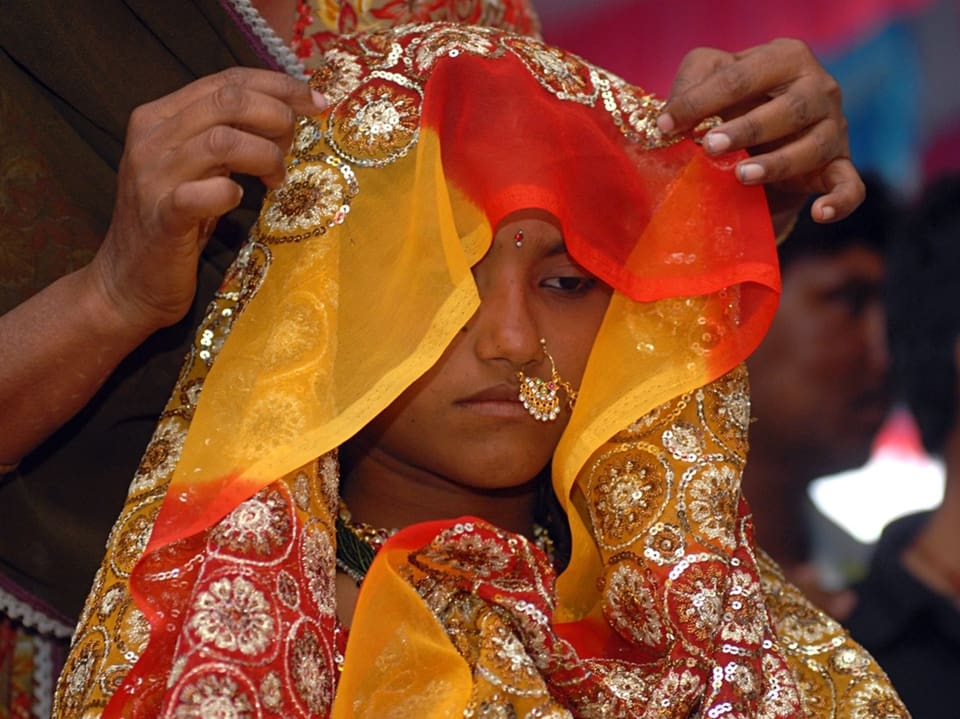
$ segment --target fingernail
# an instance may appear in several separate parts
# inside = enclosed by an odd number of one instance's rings
[[[831,221],[835,217],[836,213],[835,208],[828,205],[826,205],[821,208],[821,221],[826,222]]]
[[[311,94],[314,105],[320,110],[326,109],[328,102],[325,96],[321,93],[311,88]]]
[[[744,183],[753,183],[759,181],[764,177],[765,173],[763,166],[756,163],[744,163],[739,166],[738,170],[740,181]]]
[[[712,154],[719,154],[725,152],[731,147],[732,143],[731,138],[726,134],[721,132],[711,131],[704,136],[703,142],[706,147],[708,152]]]
[[[665,134],[670,134],[675,129],[675,121],[669,113],[662,113],[657,119],[656,123],[660,131]]]

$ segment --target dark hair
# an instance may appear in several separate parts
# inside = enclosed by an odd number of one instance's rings
[[[854,245],[864,246],[884,255],[900,213],[900,203],[887,186],[878,176],[865,174],[864,179],[867,191],[865,200],[850,216],[836,223],[820,224],[813,221],[810,215],[811,199],[800,213],[797,223],[785,242],[778,249],[781,268],[786,269],[793,260],[804,256],[837,254]]]
[[[894,373],[903,394],[918,423],[925,448],[934,453],[941,452],[947,436],[956,420],[958,383],[955,350],[956,341],[960,331],[960,175],[952,175],[936,181],[927,188],[918,204],[907,216],[892,245],[888,263],[887,313]]]

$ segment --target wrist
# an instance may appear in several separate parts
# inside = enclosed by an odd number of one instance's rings
[[[94,261],[77,271],[77,280],[80,284],[80,290],[77,296],[80,310],[90,331],[96,336],[108,343],[132,348],[138,345],[162,326],[159,322],[151,321],[148,315],[140,311],[133,299],[125,296],[104,273],[97,258]]]

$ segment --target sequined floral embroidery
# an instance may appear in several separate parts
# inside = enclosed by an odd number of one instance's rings
[[[111,559],[111,568],[119,577],[127,577],[141,556],[148,543],[156,513],[160,507],[150,507],[152,498],[147,498],[140,505],[147,511],[143,513],[132,513],[119,521],[113,532],[118,538],[116,550]]]
[[[702,687],[702,682],[696,674],[688,670],[670,670],[664,677],[654,691],[649,702],[651,706],[661,708],[665,710],[669,708],[669,713],[675,716],[683,716],[686,712],[686,708],[693,704]]]
[[[308,165],[296,168],[290,172],[284,184],[276,193],[274,201],[266,214],[267,221],[282,231],[294,231],[326,223],[327,219],[333,217],[343,203],[344,193],[337,171],[323,165]]]
[[[669,600],[674,607],[679,624],[695,643],[702,643],[716,631],[720,624],[723,614],[723,598],[725,591],[722,572],[716,564],[708,561],[694,563],[682,573],[677,572],[679,576],[668,586]]]
[[[871,683],[858,688],[852,699],[853,708],[852,719],[874,719],[878,717],[885,719],[904,719],[908,716],[895,692],[888,686],[882,686],[876,683]]]
[[[259,560],[275,559],[280,552],[290,544],[292,537],[293,520],[290,507],[283,492],[279,488],[269,487],[252,498],[242,503],[221,521],[211,533],[211,545],[221,545],[214,550],[225,550],[237,555]]]
[[[757,645],[762,639],[765,620],[762,604],[761,588],[758,582],[745,571],[732,571],[731,576],[729,609],[733,611],[724,617],[725,621],[719,634],[723,640],[748,645]]]
[[[437,564],[448,566],[460,571],[477,573],[480,577],[487,578],[502,571],[509,565],[509,557],[504,553],[503,549],[496,541],[473,534],[471,525],[467,525],[461,530],[456,529],[438,538],[423,555],[424,560]]]
[[[295,627],[288,645],[290,649],[288,664],[293,686],[303,712],[308,715],[325,715],[329,709],[333,696],[333,658],[321,638],[321,633],[309,622],[305,621]]]
[[[414,66],[419,73],[427,73],[439,57],[446,55],[454,57],[463,52],[479,55],[490,55],[493,51],[494,45],[490,38],[477,28],[451,26],[444,31],[426,37],[418,45],[414,54]]]
[[[223,674],[222,668],[216,667],[212,671],[184,684],[180,691],[179,701],[172,715],[177,719],[205,719],[209,717],[229,717],[233,719],[253,719],[256,715],[254,701],[248,688],[243,686],[236,677]]]
[[[352,198],[357,194],[358,188],[351,168],[336,159],[319,154],[306,160],[296,162],[288,173],[283,185],[272,193],[262,219],[262,236],[269,242],[298,240],[315,233],[318,228],[326,229],[342,222],[349,210]],[[311,126],[301,128],[301,134],[310,134]]]
[[[601,91],[605,104],[614,117],[614,121],[625,135],[632,140],[651,147],[661,143],[664,139],[656,123],[656,119],[662,111],[664,101],[652,95],[641,95],[620,79],[605,75],[600,80]]]
[[[622,548],[633,542],[655,518],[659,516],[670,497],[669,488],[672,483],[673,470],[666,459],[658,455],[652,446],[647,445],[617,449],[598,459],[590,473],[588,490],[596,499],[595,509],[591,508],[599,541],[613,548]]]
[[[497,623],[482,651],[477,669],[488,681],[511,693],[523,693],[527,695],[544,696],[546,692],[536,666],[520,640],[502,625]]]
[[[728,434],[741,434],[747,431],[750,420],[750,400],[749,396],[742,386],[732,385],[728,391],[719,390],[717,394],[721,404],[718,409],[718,415],[728,426]]]
[[[324,54],[321,62],[312,76],[311,85],[325,96],[330,103],[337,103],[356,88],[364,75],[364,71],[357,59],[353,54],[334,48]]]
[[[129,490],[134,494],[155,488],[162,478],[172,472],[179,458],[185,437],[184,425],[180,420],[164,419],[159,422],[153,437],[145,453]]]
[[[707,464],[701,468],[692,470],[684,482],[685,498],[684,508],[692,529],[702,540],[717,542],[725,548],[730,549],[735,545],[734,530],[734,520],[736,507],[739,500],[738,487],[738,477],[734,469],[728,465]]]
[[[697,462],[703,453],[704,449],[703,431],[687,423],[677,423],[663,433],[662,440],[664,446],[674,459],[690,463]]]
[[[334,603],[335,559],[335,549],[329,536],[322,526],[314,522],[305,529],[301,538],[300,558],[301,570],[314,605],[322,615],[333,616],[335,609]]]
[[[536,79],[548,90],[562,100],[570,100],[591,106],[596,100],[599,92],[596,86],[597,71],[572,55],[524,38],[509,38],[504,40],[504,44],[517,55],[528,67]]]
[[[685,553],[685,541],[683,535],[677,526],[658,522],[651,527],[645,541],[644,556],[660,565],[671,564],[681,559]]]
[[[213,581],[207,588],[199,593],[194,604],[195,609],[188,623],[188,627],[199,642],[212,645],[218,649],[230,652],[237,652],[243,655],[253,655],[263,652],[271,642],[276,626],[276,621],[264,593],[245,577],[226,577]]]
[[[376,71],[371,74],[370,79],[336,106],[331,114],[326,137],[328,144],[345,160],[362,167],[380,166],[390,163],[406,154],[415,144],[419,136],[419,115],[423,91],[413,82],[402,75]]]
[[[762,660],[764,676],[764,684],[758,714],[758,719],[779,719],[794,716],[795,708],[800,698],[789,670],[779,659],[771,655],[765,655]]]
[[[633,641],[655,649],[663,649],[666,635],[663,619],[658,608],[658,603],[651,588],[644,580],[641,571],[631,562],[618,563],[607,578],[606,599],[604,606],[604,613],[611,625],[622,635]]]

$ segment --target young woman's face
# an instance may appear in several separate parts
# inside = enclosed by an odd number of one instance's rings
[[[517,371],[548,380],[551,368],[539,341],[544,338],[561,377],[578,388],[595,337],[610,298],[610,289],[574,262],[567,254],[556,219],[540,211],[531,210],[512,214],[497,230],[491,248],[473,270],[482,305],[435,365],[358,435],[359,444],[387,468],[414,475],[423,473],[477,489],[498,489],[517,486],[530,480],[548,463],[569,417],[565,394],[561,393],[562,411],[556,422],[536,421],[518,400],[519,386]],[[522,241],[518,247],[517,234],[522,231]]]

